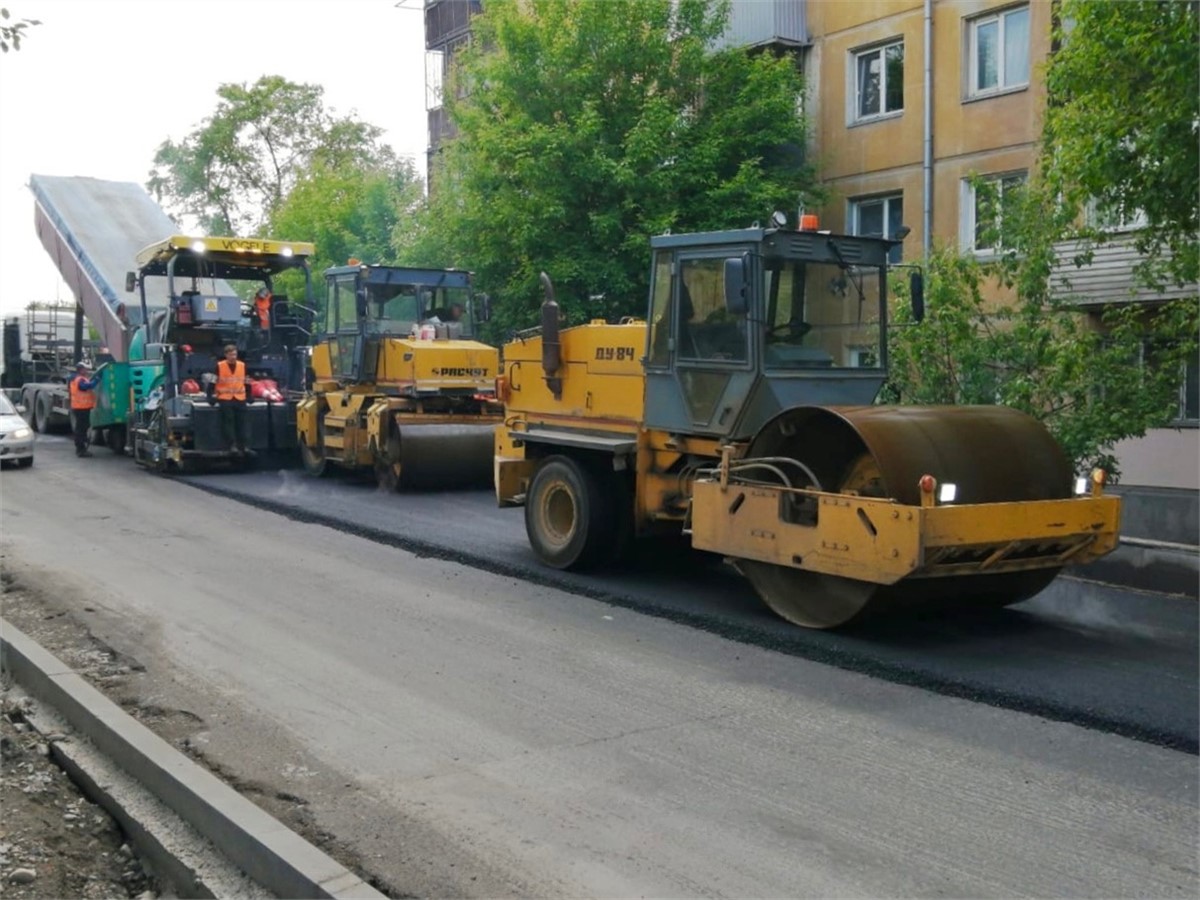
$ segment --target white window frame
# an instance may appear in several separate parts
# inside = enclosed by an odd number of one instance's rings
[[[1195,358],[1192,361],[1183,365],[1179,390],[1179,399],[1178,416],[1173,424],[1180,426],[1196,427],[1200,426],[1200,418],[1196,415],[1189,415],[1188,404],[1188,389],[1190,384],[1200,378],[1200,372],[1197,371]]]
[[[849,356],[850,368],[856,368],[877,369],[881,367],[879,359],[879,347],[874,345],[859,346],[853,345],[847,348]],[[864,362],[864,357],[872,357],[875,361],[869,365]]]
[[[976,246],[977,215],[977,194],[974,181],[981,180],[988,183],[1000,182],[1002,199],[1005,182],[1017,179],[1022,187],[1028,183],[1028,170],[1015,170],[962,180],[960,245],[977,256],[995,256],[1004,252],[1006,248],[1001,240],[994,246],[982,247]],[[1002,232],[1003,224],[1002,219],[998,224]]]
[[[895,109],[886,109],[888,91],[887,72],[887,52],[890,48],[899,47],[903,55],[905,48],[905,41],[902,37],[855,50],[850,53],[849,72],[850,89],[848,93],[851,107],[849,120],[854,123],[875,121],[885,118],[899,116],[904,112],[904,87],[902,74],[900,89],[900,106]],[[873,54],[878,54],[880,59],[879,100],[880,110],[872,113],[861,113],[861,102],[862,86],[860,82],[860,60]],[[902,56],[902,67],[905,60]]]
[[[1085,209],[1085,221],[1091,227],[1103,232],[1114,233],[1140,230],[1146,227],[1148,223],[1144,209],[1134,209],[1131,214],[1125,210],[1120,210],[1115,217],[1106,217],[1099,207],[1098,202],[1094,199],[1088,202]]]
[[[853,198],[849,202],[849,211],[850,233],[854,235],[864,235],[861,222],[861,211],[863,206],[883,203],[883,214],[882,221],[884,232],[879,236],[890,238],[895,235],[886,232],[890,219],[890,209],[893,202],[899,202],[903,212],[903,190],[890,193]],[[889,250],[889,263],[894,264],[900,261],[902,257],[902,248],[898,245]]]
[[[1031,47],[1026,49],[1026,65],[1023,80],[1009,82],[1006,69],[1007,17],[1023,11],[1029,18],[1028,36],[1032,44],[1032,11],[1029,3],[995,11],[967,20],[967,94],[969,98],[981,98],[1026,88],[1029,84],[1032,56]],[[997,85],[990,87],[980,87],[977,82],[979,57],[978,40],[979,28],[996,22],[998,29]]]

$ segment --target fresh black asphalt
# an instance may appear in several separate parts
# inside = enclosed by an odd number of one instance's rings
[[[526,541],[522,509],[498,509],[490,491],[387,494],[370,482],[339,476],[317,480],[290,469],[231,474],[212,473],[182,479],[195,487],[300,520],[329,526],[377,542],[567,591],[747,643],[896,682],[1196,753],[1200,728],[1200,648],[1197,603],[1186,598],[1133,591],[1063,575],[1034,599],[1005,610],[882,621],[835,633],[803,630],[774,617],[744,580],[714,556],[696,553],[681,545],[643,544],[620,569],[577,575],[540,566]]]

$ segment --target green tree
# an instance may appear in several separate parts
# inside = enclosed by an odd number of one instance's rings
[[[1133,238],[1146,260],[1134,273],[1141,284],[1153,288],[1168,282],[1194,286],[1197,276],[1197,198],[1200,191],[1200,53],[1197,42],[1197,2],[1064,0],[1055,40],[1060,46],[1047,63],[1048,103],[1039,168],[1027,190],[1006,193],[997,226],[1003,253],[986,263],[942,247],[927,261],[927,320],[914,326],[903,302],[898,305],[891,345],[889,400],[912,403],[1000,403],[1024,410],[1043,420],[1082,470],[1097,464],[1119,476],[1111,449],[1117,442],[1169,424],[1178,414],[1179,387],[1184,365],[1197,357],[1200,309],[1195,295],[1182,300],[1115,304],[1085,316],[1070,282],[1075,267],[1090,264],[1096,247],[1111,236],[1089,224],[1084,212],[1090,207],[1129,217],[1140,210],[1147,224]],[[999,285],[1013,300],[1008,305],[984,301]]]
[[[926,269],[927,318],[920,325],[913,323],[902,285],[897,285],[898,302],[893,313],[888,384],[884,400],[915,404],[999,404],[1020,409],[1043,421],[1081,471],[1100,465],[1115,479],[1120,472],[1111,450],[1116,441],[1145,433],[1146,428],[1167,424],[1177,413],[1179,376],[1184,362],[1196,353],[1196,342],[1179,339],[1197,330],[1195,304],[1173,303],[1146,308],[1123,304],[1102,310],[1094,321],[1081,314],[1074,298],[1029,291],[1018,293],[1011,304],[987,299],[984,287],[999,278],[1013,288],[1022,277],[942,247],[929,258]]]
[[[1051,56],[1046,74],[1049,102],[1044,124],[1044,172],[1048,187],[1074,214],[1093,202],[1103,215],[1131,218],[1140,212],[1148,226],[1137,232],[1136,244],[1147,260],[1139,272],[1146,284],[1193,284],[1200,275],[1200,29],[1200,3],[1193,0],[1063,0],[1055,36],[1060,48]],[[1103,240],[1104,234],[1092,229],[1083,235],[1094,241]]]
[[[0,19],[6,24],[0,25],[0,51],[8,53],[10,48],[14,51],[19,50],[27,28],[41,24],[40,20],[24,19],[13,21],[8,8],[0,8]]]
[[[490,0],[472,21],[474,40],[446,91],[446,108],[459,133],[434,162],[431,204],[424,215],[403,221],[396,240],[409,261],[471,268],[493,297],[499,327],[531,325],[540,296],[536,280],[540,270],[550,272],[569,320],[643,313],[649,272],[648,236],[665,232],[745,226],[813,196],[811,171],[803,159],[804,125],[797,112],[803,86],[792,58],[711,49],[727,20],[728,4],[696,0],[618,0],[590,3],[556,0]]]
[[[381,129],[348,116],[337,117],[324,107],[322,86],[292,83],[279,76],[264,76],[252,85],[224,84],[219,87],[217,109],[180,142],[164,141],[157,151],[147,187],[174,216],[194,218],[209,233],[252,234],[268,224],[301,175],[317,164],[336,169],[353,164],[376,169],[395,165],[394,153],[380,142]]]
[[[319,280],[325,268],[345,264],[351,256],[368,263],[390,263],[396,258],[390,240],[402,214],[409,212],[423,200],[423,183],[409,160],[401,159],[391,164],[370,168],[347,164],[336,167],[318,160],[303,174],[271,216],[267,229],[272,235],[316,242],[317,254],[311,261],[314,278]],[[323,296],[323,288],[318,283],[314,294]],[[294,295],[299,285],[285,284]]]

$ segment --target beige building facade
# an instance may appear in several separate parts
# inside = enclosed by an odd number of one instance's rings
[[[985,259],[998,251],[991,226],[1000,214],[1002,193],[1026,179],[1036,163],[1046,99],[1043,71],[1051,50],[1053,4],[1045,0],[809,0],[804,4],[808,41],[801,57],[808,86],[806,111],[813,124],[812,158],[830,197],[820,211],[822,227],[856,233],[893,235],[902,224],[912,229],[900,253],[909,260],[919,260],[931,246],[949,246]],[[1125,484],[1200,490],[1200,411],[1196,393],[1200,374],[1194,365],[1182,377],[1178,424],[1120,444],[1116,448]],[[1106,303],[1148,303],[1197,294],[1196,287],[1173,288],[1155,296],[1134,289],[1131,273],[1137,257],[1119,240],[1099,253],[1091,269],[1071,272],[1072,293],[1094,311]]]

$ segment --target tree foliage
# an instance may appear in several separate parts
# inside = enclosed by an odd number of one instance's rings
[[[322,86],[292,83],[279,76],[264,76],[252,85],[226,83],[219,87],[217,109],[179,143],[166,139],[157,151],[147,187],[173,216],[196,219],[201,229],[213,233],[251,234],[261,229],[275,214],[299,179],[315,167],[336,171],[352,165],[374,170],[396,167],[394,152],[380,142],[381,129],[348,116],[337,116],[324,108]]]
[[[1043,421],[1081,471],[1100,465],[1115,479],[1120,472],[1111,447],[1118,441],[1170,421],[1177,414],[1179,377],[1183,362],[1195,354],[1196,344],[1178,339],[1197,328],[1194,304],[1175,303],[1149,308],[1127,305],[1105,308],[1094,323],[1070,300],[1039,293],[1018,293],[1011,304],[988,300],[983,288],[999,274],[996,266],[942,247],[929,258],[926,279],[927,318],[920,325],[914,324],[900,284],[890,345],[890,377],[885,400],[915,404],[1000,404],[1022,410]],[[1012,287],[1022,277],[1018,275],[1006,282]]]
[[[10,12],[7,8],[0,8],[0,18],[4,24],[0,25],[0,51],[7,53],[11,50],[18,51],[27,28],[41,24],[40,20],[26,19],[12,20]]]
[[[1140,210],[1149,226],[1137,233],[1137,247],[1147,257],[1140,273],[1146,284],[1193,284],[1200,275],[1200,31],[1200,4],[1194,0],[1064,0],[1055,37],[1061,46],[1050,60],[1046,73],[1049,102],[1044,125],[1044,171],[1049,189],[1075,213],[1093,201],[1103,213],[1130,218]],[[1104,237],[1094,229],[1086,235],[1094,241]]]
[[[351,256],[367,263],[392,263],[395,257],[390,238],[403,213],[410,212],[423,200],[423,185],[411,162],[402,159],[397,164],[368,168],[347,164],[336,166],[317,161],[303,174],[269,219],[268,232],[275,236],[314,241],[318,254],[310,261],[315,277],[319,279],[325,268],[345,264]],[[319,297],[323,292],[318,285],[315,292]],[[287,285],[294,292],[297,286]]]
[[[802,87],[793,59],[735,51],[710,52],[727,19],[728,5],[700,0],[620,0],[583,4],[570,0],[490,0],[472,21],[474,38],[446,92],[446,108],[459,133],[434,163],[432,201],[424,215],[403,222],[396,241],[409,260],[429,265],[458,265],[475,270],[478,283],[493,295],[498,323],[507,328],[532,324],[539,299],[537,275],[549,271],[569,319],[643,314],[649,267],[648,236],[671,230],[700,230],[749,225],[779,208],[792,208],[814,189],[811,172],[803,158],[804,125],[797,113]]]
[[[1090,264],[1095,246],[1109,236],[1085,223],[1084,210],[1091,204],[1127,216],[1143,210],[1147,224],[1133,240],[1147,258],[1136,274],[1144,285],[1195,283],[1200,121],[1196,16],[1197,4],[1099,0],[1063,0],[1058,38],[1062,46],[1047,64],[1048,105],[1039,170],[1026,189],[1005,194],[998,226],[1000,255],[983,261],[941,247],[927,262],[928,318],[915,326],[903,304],[898,306],[891,346],[890,400],[911,403],[999,403],[1021,409],[1044,421],[1082,471],[1097,464],[1119,475],[1112,449],[1117,442],[1169,424],[1177,415],[1183,366],[1196,357],[1200,329],[1200,306],[1195,297],[1152,303],[1118,303],[1085,315],[1070,285],[1072,266]],[[995,301],[997,286],[1010,302]]]

